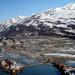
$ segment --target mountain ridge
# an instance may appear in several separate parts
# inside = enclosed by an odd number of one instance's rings
[[[44,35],[58,35],[62,36],[75,37],[75,4],[73,3],[74,4],[69,4],[63,7],[56,8],[54,9],[50,9],[47,11],[41,12],[43,13],[38,13],[28,17],[29,16],[25,17],[27,16],[20,16],[16,18],[11,19],[5,23],[4,24],[0,24],[0,31],[1,35],[12,35],[21,34],[21,33],[27,36],[27,35],[29,36]]]

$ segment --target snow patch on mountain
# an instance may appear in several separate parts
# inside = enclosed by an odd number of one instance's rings
[[[75,34],[74,32],[75,30],[75,4],[73,3],[74,4],[69,4],[63,7],[56,8],[54,9],[52,8],[47,11],[44,11],[40,13],[34,14],[33,15],[28,17],[29,16],[19,16],[15,18],[12,18],[8,20],[3,24],[1,24],[1,26],[4,25],[7,27],[5,28],[9,30],[10,28],[11,30],[10,26],[20,26],[18,28],[25,31],[25,34],[27,31],[27,35],[29,31],[29,35],[30,34],[35,31],[39,34],[39,32],[42,32],[43,35],[43,32],[48,33],[46,34],[54,33],[58,34],[67,35],[69,34],[70,36],[70,34],[73,35]],[[21,29],[20,25],[22,25],[24,27],[25,25],[25,28]],[[0,26],[0,28],[0,33],[2,30]],[[3,29],[5,29],[4,27]]]
[[[28,17],[26,16],[19,16],[15,18],[11,18],[8,20],[6,20],[4,24],[8,26],[7,27],[11,26],[12,25],[17,24],[21,22],[26,18]]]

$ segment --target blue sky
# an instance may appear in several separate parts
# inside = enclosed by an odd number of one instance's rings
[[[60,7],[70,3],[74,3],[75,1],[75,0],[0,0],[0,22],[4,22],[3,21],[12,17],[15,17],[21,15],[26,16],[30,16],[31,14],[40,12],[48,9],[53,8]]]

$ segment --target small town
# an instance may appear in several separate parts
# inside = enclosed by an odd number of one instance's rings
[[[67,62],[65,61],[68,60],[74,61],[75,59],[75,57],[74,57],[70,55],[66,55],[66,58],[65,55],[63,57],[62,54],[59,55],[59,54],[56,56],[55,54],[53,55],[48,55],[48,53],[54,53],[57,51],[58,48],[58,53],[59,53],[61,53],[59,52],[64,53],[65,48],[67,51],[65,53],[69,50],[67,49],[71,49],[71,53],[73,48],[74,49],[75,46],[74,45],[75,42],[67,38],[59,38],[55,37],[57,38],[53,37],[55,38],[51,37],[28,37],[24,39],[25,38],[19,38],[18,36],[18,39],[9,38],[3,37],[2,39],[1,37],[0,48],[0,69],[5,72],[9,73],[11,75],[17,75],[17,73],[22,72],[22,70],[26,68],[27,67],[34,65],[41,64],[51,64],[59,70],[62,74],[63,75],[73,75],[75,68],[70,66],[65,65],[63,62]],[[27,61],[23,62],[25,61],[21,62],[20,59],[20,57],[22,61],[22,58],[23,56],[24,57],[23,60],[27,58],[28,58]],[[52,44],[53,42],[54,41],[54,44],[50,46],[50,44]],[[22,56],[21,58],[21,53],[22,55]],[[62,42],[63,44],[60,43]],[[34,49],[35,46],[35,51]],[[40,49],[37,48],[39,47]],[[10,52],[10,56],[9,54]],[[58,40],[59,39],[61,40]],[[60,49],[62,50],[59,50]],[[31,61],[28,61],[29,60]]]

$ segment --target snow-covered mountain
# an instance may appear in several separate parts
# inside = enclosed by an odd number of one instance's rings
[[[21,22],[28,17],[24,16],[19,16],[15,18],[11,18],[8,20],[6,20],[4,24],[7,25],[8,28],[9,26],[17,24]]]
[[[19,33],[21,33],[25,35],[59,35],[63,36],[74,37],[75,35],[75,4],[70,4],[66,5],[66,6],[53,9],[52,8],[46,11],[39,13],[33,15],[28,17],[22,16],[16,17],[18,18],[10,19],[3,24],[0,24],[0,29],[1,35],[6,35],[4,34],[12,35],[14,34],[15,35]]]

